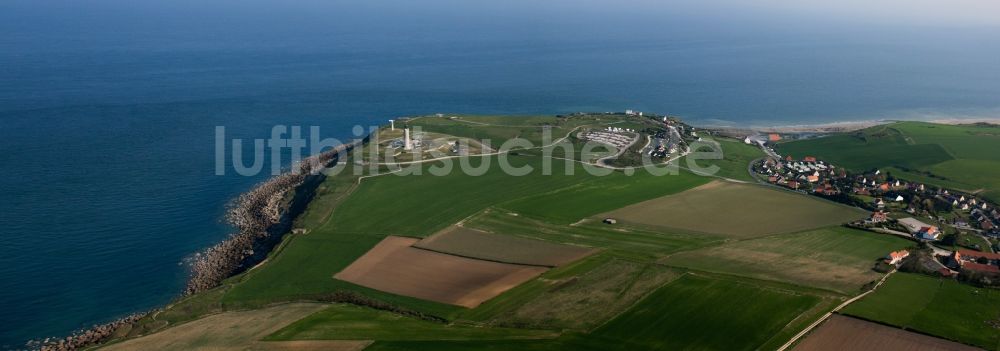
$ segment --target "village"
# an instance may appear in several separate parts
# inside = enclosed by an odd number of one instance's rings
[[[875,232],[905,237],[916,242],[918,250],[889,252],[880,264],[937,276],[953,278],[979,285],[1000,285],[1000,241],[1000,210],[997,205],[973,195],[916,182],[909,182],[878,170],[861,173],[854,173],[812,156],[803,156],[800,160],[790,155],[780,157],[766,145],[781,139],[772,135],[768,138],[746,138],[745,142],[760,145],[770,156],[754,161],[750,168],[751,173],[758,181],[788,190],[808,194],[871,211],[871,216],[865,220],[854,222],[850,226]]]

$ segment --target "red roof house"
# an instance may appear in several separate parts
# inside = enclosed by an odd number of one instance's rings
[[[903,259],[909,256],[909,252],[906,250],[901,250],[899,251],[894,251],[889,253],[885,258],[885,262],[889,264],[897,264]]]

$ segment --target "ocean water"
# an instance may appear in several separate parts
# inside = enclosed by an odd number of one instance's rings
[[[609,2],[579,9],[564,4],[539,7],[518,0],[505,5],[474,5],[438,0],[415,7],[404,2],[301,4],[289,8],[265,1],[161,4],[105,1],[83,4],[48,1],[13,1],[0,5],[0,311],[0,349],[16,347],[31,338],[53,336],[167,303],[182,291],[187,272],[182,262],[192,254],[226,237],[232,231],[222,220],[227,202],[267,176],[214,175],[214,127],[225,126],[229,137],[268,138],[272,125],[320,126],[324,137],[347,138],[354,124],[368,125],[399,116],[443,112],[487,114],[546,114],[633,109],[678,115],[698,124],[775,125],[892,118],[1000,117],[1000,29],[983,27],[895,25],[753,13],[744,16],[721,15],[700,7],[621,9]]]

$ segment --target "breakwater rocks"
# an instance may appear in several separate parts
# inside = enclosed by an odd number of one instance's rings
[[[189,295],[216,287],[225,279],[233,275],[237,274],[263,260],[272,247],[280,240],[280,236],[290,229],[291,221],[313,195],[312,190],[324,177],[321,172],[364,141],[356,141],[304,159],[290,171],[271,178],[236,199],[227,213],[227,221],[236,228],[237,232],[225,240],[196,255],[192,264],[192,274],[184,293]],[[309,189],[300,189],[305,185],[309,185]]]
[[[97,325],[85,330],[79,331],[70,336],[59,339],[48,339],[29,342],[27,345],[29,349],[37,349],[43,351],[68,351],[81,349],[104,342],[117,335],[121,335],[120,331],[129,329],[140,319],[146,315],[146,313],[136,313],[105,324]]]
[[[225,279],[239,273],[263,260],[276,243],[280,242],[281,235],[290,230],[292,220],[302,212],[312,197],[316,188],[325,178],[322,171],[368,140],[364,138],[306,158],[287,172],[269,179],[233,201],[226,216],[227,221],[236,228],[236,232],[227,239],[195,255],[191,265],[191,276],[183,295],[190,295],[216,287]],[[129,315],[108,323],[94,326],[63,338],[30,341],[26,344],[27,349],[49,351],[67,351],[85,349],[123,336],[144,317],[149,316],[150,312]]]

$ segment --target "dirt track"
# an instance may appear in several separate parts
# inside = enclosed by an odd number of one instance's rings
[[[411,247],[418,239],[391,236],[386,238],[364,255],[334,277],[339,279],[386,292],[472,308],[501,293],[545,272],[548,268],[492,262],[455,256]]]

